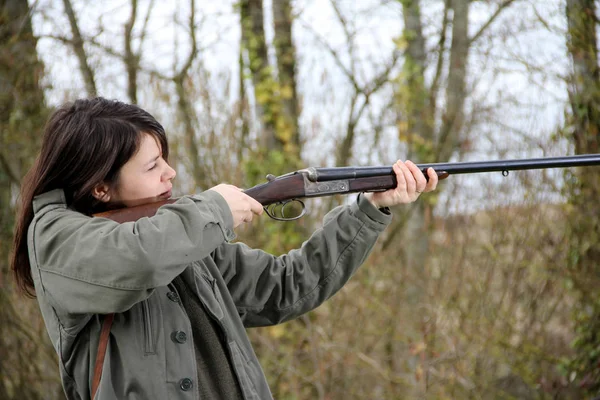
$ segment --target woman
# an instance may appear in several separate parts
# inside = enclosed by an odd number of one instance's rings
[[[415,201],[421,193],[436,189],[437,175],[429,169],[429,182],[412,162],[394,164],[398,187],[385,192],[360,194],[355,204],[336,208],[326,215],[323,225],[299,248],[279,257],[233,242],[235,228],[262,214],[262,206],[233,185],[221,184],[199,194],[184,197],[159,209],[155,216],[121,224],[91,215],[110,208],[123,207],[169,198],[175,172],[168,164],[168,145],[163,127],[147,112],[134,105],[99,98],[63,105],[50,118],[44,132],[42,148],[36,163],[23,182],[11,265],[18,283],[25,292],[37,297],[50,338],[58,354],[62,383],[68,399],[182,398],[265,399],[273,398],[244,328],[277,324],[312,310],[339,290],[361,264],[392,217],[386,207]]]

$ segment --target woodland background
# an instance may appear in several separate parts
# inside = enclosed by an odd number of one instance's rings
[[[165,124],[172,147],[170,160],[179,172],[176,182],[180,194],[203,190],[223,181],[246,187],[263,182],[266,173],[281,174],[306,166],[385,165],[401,157],[418,163],[599,153],[600,88],[597,33],[600,2],[591,0],[287,0],[193,1],[116,0],[91,2],[79,0],[0,0],[0,399],[63,399],[56,361],[35,301],[16,294],[8,263],[19,183],[35,157],[44,120],[55,105],[79,97],[100,95],[140,104]],[[249,331],[276,399],[590,399],[600,393],[600,171],[592,167],[583,169],[451,177],[411,207],[396,207],[394,220],[363,267],[340,293],[315,311],[287,324]],[[298,222],[281,223],[262,218],[239,232],[239,239],[278,254],[301,244],[331,207],[354,199],[350,196],[309,200],[310,214]]]

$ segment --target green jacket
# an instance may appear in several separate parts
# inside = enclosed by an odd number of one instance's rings
[[[172,280],[179,275],[195,285],[197,295],[221,329],[245,399],[272,399],[266,379],[246,334],[245,328],[271,325],[292,319],[315,308],[341,288],[366,258],[378,236],[390,222],[391,216],[378,210],[360,195],[356,203],[334,209],[325,217],[323,225],[300,248],[278,257],[239,243],[230,243],[234,238],[232,215],[225,200],[214,190],[184,197],[173,204],[161,207],[155,216],[121,224],[102,218],[92,218],[67,208],[63,190],[53,190],[34,198],[34,218],[28,230],[29,255],[37,297],[50,338],[58,355],[63,386],[68,399],[89,399],[103,314],[115,313],[96,399],[199,399],[198,389],[195,384],[196,366],[190,322],[174,291]],[[179,344],[171,333],[185,331],[189,340]]]

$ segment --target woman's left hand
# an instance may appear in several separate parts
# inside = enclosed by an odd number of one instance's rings
[[[403,162],[399,159],[393,166],[393,170],[396,174],[397,184],[396,188],[388,190],[384,192],[369,192],[364,194],[367,199],[377,208],[389,207],[399,204],[406,204],[414,202],[419,196],[422,193],[433,191],[437,187],[438,179],[437,173],[431,167],[427,171],[429,179],[428,181],[418,167],[411,161]]]

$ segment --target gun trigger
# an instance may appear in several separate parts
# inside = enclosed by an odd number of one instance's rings
[[[438,176],[438,179],[441,180],[446,179],[450,174],[446,171],[436,171]],[[428,178],[427,175],[426,178]]]

